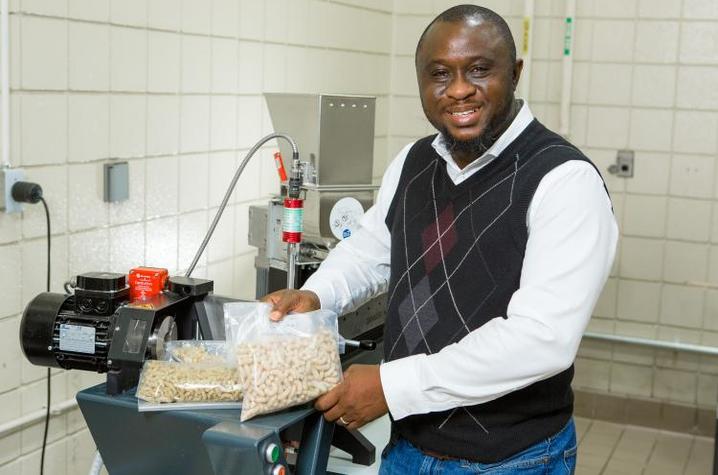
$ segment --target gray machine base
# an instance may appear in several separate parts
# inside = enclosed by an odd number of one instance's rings
[[[77,402],[110,475],[259,475],[270,474],[274,465],[265,460],[264,450],[271,442],[283,446],[279,434],[288,431],[301,437],[294,470],[286,472],[301,475],[326,474],[329,451],[335,426],[326,422],[322,415],[309,406],[253,419],[244,423],[240,422],[240,410],[194,410],[147,412],[137,412],[137,398],[131,395],[107,396],[104,383],[77,393]],[[287,462],[282,454],[278,463],[286,466]]]

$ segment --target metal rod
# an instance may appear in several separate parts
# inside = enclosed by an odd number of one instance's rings
[[[287,289],[294,289],[296,285],[296,265],[297,247],[298,247],[296,243],[287,243],[287,250],[288,261],[287,270]]]
[[[571,99],[573,79],[573,64],[574,54],[573,49],[576,24],[575,14],[576,4],[576,0],[567,0],[565,6],[563,58],[562,75],[562,86],[560,108],[559,133],[564,137],[569,137],[571,129]]]
[[[314,190],[322,192],[347,192],[370,191],[375,191],[379,189],[380,185],[335,185],[322,185],[304,184],[303,186],[308,190]]]
[[[41,409],[1,425],[0,426],[0,440],[9,435],[24,429],[41,421],[45,418],[46,413],[46,409]],[[61,415],[77,407],[77,401],[74,399],[70,399],[57,404],[58,405],[51,406],[50,413],[53,416]]]
[[[526,101],[530,99],[531,74],[532,66],[533,35],[534,25],[534,0],[524,0],[523,33],[523,47],[522,51],[523,67],[519,86],[520,92],[520,97]]]
[[[287,140],[290,144],[292,148],[294,157],[298,157],[298,150],[296,142],[289,135],[281,133],[272,133],[259,140],[249,151],[241,163],[234,176],[228,188],[210,227],[185,275],[186,277],[190,277],[207,245],[229,200],[238,180],[249,160],[257,151],[263,145],[270,140],[277,138],[281,138]]]
[[[0,153],[3,167],[10,167],[10,110],[9,103],[10,99],[9,52],[10,47],[9,42],[10,38],[8,18],[9,8],[9,4],[8,0],[0,0],[0,96],[0,130],[1,151]]]
[[[667,341],[617,335],[586,332],[584,335],[585,338],[610,342],[650,347],[658,349],[662,349],[692,353],[705,355],[718,356],[718,348],[709,346]]]

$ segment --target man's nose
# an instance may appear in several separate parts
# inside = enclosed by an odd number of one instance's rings
[[[453,99],[458,100],[463,100],[475,94],[476,90],[476,86],[469,81],[462,75],[457,75],[449,84],[446,91],[446,94]]]

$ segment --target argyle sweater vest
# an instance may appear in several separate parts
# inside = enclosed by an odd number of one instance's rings
[[[590,161],[576,148],[534,119],[525,130],[495,159],[462,183],[455,185],[446,173],[446,163],[431,146],[434,135],[418,140],[409,152],[386,221],[391,234],[391,268],[385,329],[384,360],[389,361],[416,354],[432,354],[461,339],[493,318],[506,317],[508,304],[514,292],[518,289],[528,234],[526,217],[529,205],[541,179],[555,167],[570,160]],[[449,456],[486,463],[503,460],[558,432],[568,421],[573,411],[573,395],[570,385],[573,375],[572,368],[487,403],[407,417],[392,423],[393,435],[402,437],[418,447]],[[505,365],[521,364],[521,360],[533,356],[519,354]]]

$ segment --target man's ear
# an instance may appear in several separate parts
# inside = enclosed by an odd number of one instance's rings
[[[519,81],[522,72],[523,66],[523,60],[519,58],[516,61],[512,69],[512,83],[514,91],[515,91]]]

